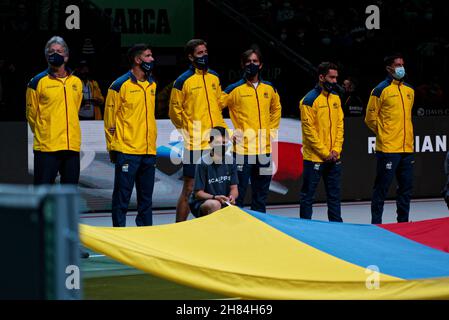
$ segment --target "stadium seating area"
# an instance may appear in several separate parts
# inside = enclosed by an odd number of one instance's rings
[[[256,25],[274,37],[315,66],[322,60],[331,60],[340,65],[340,82],[349,76],[358,79],[360,96],[365,103],[371,90],[383,77],[382,57],[389,52],[400,51],[405,55],[409,82],[416,88],[415,113],[418,108],[431,109],[437,116],[437,109],[448,109],[448,97],[445,89],[449,83],[445,76],[449,68],[449,30],[445,25],[449,12],[442,2],[429,0],[361,1],[350,0],[342,2],[322,0],[205,1],[200,0],[195,19],[195,36],[207,35],[210,46],[222,49],[223,42],[232,41],[222,30],[222,26],[235,30],[239,28],[231,18],[210,4],[216,2],[223,2],[233,7],[252,24]],[[94,73],[104,93],[113,79],[126,69],[125,48],[120,48],[120,32],[109,15],[89,1],[37,1],[23,0],[19,1],[1,0],[0,5],[1,9],[0,30],[4,45],[0,51],[0,120],[24,120],[24,88],[29,78],[43,69],[44,63],[41,55],[43,46],[42,40],[59,33],[65,37],[71,49],[71,67],[86,57],[94,66]],[[274,70],[267,70],[265,74],[279,88],[284,107],[283,116],[297,117],[297,102],[310,89],[314,81],[296,66],[257,39],[251,39],[258,44],[268,58],[267,64],[276,64]],[[172,66],[165,65],[156,70],[160,93],[159,119],[167,116],[164,110],[169,85],[185,66],[178,63]],[[64,19],[56,12],[70,3],[78,5],[83,13],[83,27],[78,31],[67,32],[64,27]],[[228,53],[217,49],[213,54],[216,58],[212,60],[222,77],[222,84],[226,85],[235,79],[229,75]],[[366,6],[376,4],[381,9],[380,30],[367,30],[365,26]],[[237,65],[238,54],[253,36],[248,34],[240,47],[232,44],[233,66]],[[182,48],[164,48],[157,53],[176,56],[182,62]],[[297,76],[297,84],[291,84],[291,68]]]

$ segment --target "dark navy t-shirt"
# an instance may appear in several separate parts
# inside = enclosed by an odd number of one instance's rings
[[[209,154],[202,156],[201,161],[197,166],[195,174],[194,192],[201,190],[213,195],[223,195],[228,196],[230,192],[230,186],[239,184],[238,183],[237,167],[232,157],[226,156],[226,162],[221,164],[215,164]]]

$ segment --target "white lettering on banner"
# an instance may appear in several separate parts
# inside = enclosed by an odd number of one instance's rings
[[[446,152],[447,147],[446,136],[436,136],[436,152]]]
[[[436,136],[425,135],[422,140],[420,136],[415,136],[415,152],[419,153],[423,153],[427,152],[431,153],[440,152],[447,152],[448,148],[447,143],[447,135],[434,135]],[[372,154],[375,153],[376,137],[368,137],[368,154]]]
[[[436,153],[437,152],[446,152],[447,148],[447,136],[443,135],[444,136],[436,136],[435,143],[435,148],[433,147],[432,142],[430,138],[430,136],[425,136],[422,146],[421,148],[420,143],[420,137],[418,136],[415,137],[415,148],[416,150],[420,150],[420,152],[434,152],[434,148]]]
[[[424,137],[423,146],[421,150],[423,152],[428,152],[426,151],[433,152],[434,150],[432,144],[432,143],[429,136],[426,136]],[[419,149],[419,145],[417,149],[418,151]],[[415,137],[418,138],[419,140],[419,137]]]

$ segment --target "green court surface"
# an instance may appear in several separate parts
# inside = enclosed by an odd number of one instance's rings
[[[81,272],[83,280],[83,299],[88,300],[186,300],[209,299],[224,299],[229,298],[217,294],[199,290],[156,277],[120,263],[105,256],[102,256],[89,250],[87,250],[92,256],[87,259],[82,259],[81,264]]]

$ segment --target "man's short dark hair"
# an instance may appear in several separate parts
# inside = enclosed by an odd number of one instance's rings
[[[329,70],[338,70],[338,66],[335,64],[331,62],[324,62],[320,63],[317,69],[318,75],[322,75],[325,76],[328,74]]]
[[[196,47],[197,47],[200,45],[205,45],[207,48],[207,44],[204,40],[200,39],[192,39],[188,41],[185,46],[185,54],[186,56],[191,55],[193,55]]]
[[[147,50],[151,50],[151,48],[149,44],[141,43],[139,43],[134,45],[128,50],[127,55],[129,63],[132,65],[134,64],[134,58],[140,55],[145,51]]]
[[[216,136],[220,136],[224,139],[229,139],[229,135],[225,127],[217,126],[212,128],[210,134],[210,138],[209,143],[213,142],[213,141]]]
[[[394,60],[399,59],[403,59],[403,55],[400,53],[396,53],[389,55],[384,58],[384,65],[385,67],[390,66],[394,63]]]
[[[255,53],[258,58],[261,64],[263,61],[263,59],[262,54],[259,48],[252,48],[243,52],[241,56],[241,64],[244,65],[252,54]]]

